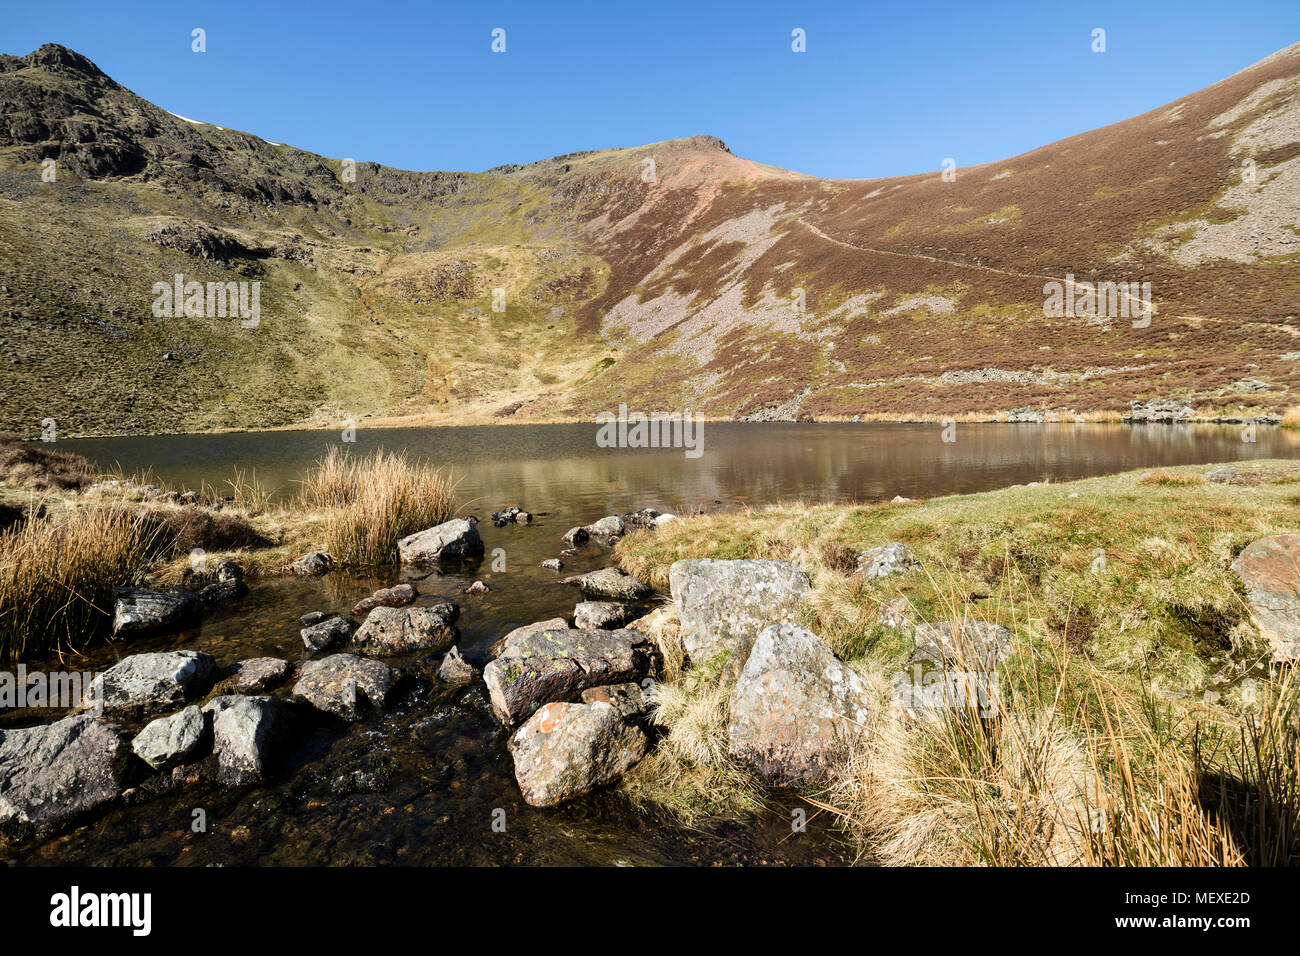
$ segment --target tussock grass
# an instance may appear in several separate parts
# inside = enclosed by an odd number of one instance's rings
[[[7,661],[33,653],[77,651],[107,622],[112,610],[112,588],[139,583],[153,562],[169,547],[166,530],[140,511],[107,507],[65,510],[53,516],[29,515],[26,520],[0,533],[0,659]]]
[[[396,560],[398,541],[405,536],[446,521],[453,513],[453,485],[439,470],[425,463],[410,461],[404,454],[379,451],[359,458],[333,447],[302,482],[302,503],[307,507],[325,510],[324,547],[339,563],[358,565],[382,564]]]
[[[96,481],[99,476],[94,466],[81,456],[66,452],[60,452],[22,441],[20,437],[11,433],[0,433],[0,478],[6,486],[38,491],[79,491]]]
[[[735,514],[702,515],[627,536],[617,549],[624,569],[662,588],[672,561],[686,557],[793,559],[808,571],[814,585],[802,620],[867,679],[878,700],[862,751],[845,761],[828,789],[803,794],[808,801],[836,814],[865,857],[886,864],[1065,865],[1279,865],[1300,862],[1300,760],[1295,745],[1300,713],[1290,669],[1272,670],[1229,565],[1247,542],[1298,527],[1285,477],[1295,473],[1291,462],[1253,462],[1249,485],[1216,485],[1200,477],[1208,467],[1166,469],[1154,482],[1137,473],[906,504],[859,507],[785,505]],[[973,696],[958,706],[919,709],[901,705],[893,682],[911,669],[912,629],[885,627],[879,612],[888,601],[903,607],[910,623],[968,618],[998,623],[1012,632],[1015,653],[995,668],[969,655],[951,668],[998,690],[992,712]],[[670,728],[652,773],[693,780],[698,805],[725,805],[726,768],[706,731],[726,698],[714,675],[679,665],[676,691],[665,688],[659,719]],[[923,560],[923,570],[874,582],[852,573],[848,552],[902,540]],[[645,796],[674,806],[686,787],[646,788]]]
[[[1300,428],[1300,406],[1288,408],[1280,423],[1281,427],[1286,428]]]

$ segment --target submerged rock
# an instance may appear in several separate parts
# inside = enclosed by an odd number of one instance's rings
[[[411,604],[418,598],[419,594],[415,587],[408,583],[401,583],[389,588],[385,588],[375,591],[371,596],[361,600],[352,609],[353,613],[359,615],[365,614],[377,607],[401,607]]]
[[[724,680],[733,680],[738,676],[755,638],[765,628],[772,624],[795,620],[811,586],[809,576],[794,564],[786,561],[691,559],[674,562],[670,569],[670,589],[680,617],[682,645],[693,662],[703,664],[723,654],[728,655]]]
[[[1247,546],[1230,566],[1241,580],[1246,592],[1246,604],[1252,619],[1273,650],[1274,659],[1292,660],[1300,657],[1300,534],[1288,533],[1261,538]]]
[[[416,564],[431,564],[436,562],[479,557],[484,553],[483,542],[471,519],[452,520],[401,539],[398,543],[399,558],[403,563]]]
[[[301,629],[300,635],[305,647],[312,652],[318,652],[340,646],[348,641],[358,629],[358,624],[348,619],[333,615],[317,623]]]
[[[898,542],[891,542],[887,544],[860,552],[857,557],[858,572],[870,579],[878,579],[922,568],[922,564],[908,547]]]
[[[640,614],[636,609],[629,605],[617,602],[601,601],[586,601],[575,606],[573,618],[575,629],[610,629],[623,626]]]
[[[779,785],[798,786],[825,780],[834,764],[865,738],[872,700],[866,683],[833,654],[821,639],[808,630],[789,622],[768,626],[758,635],[730,698],[729,751],[734,758],[754,768],[767,779]]]
[[[205,653],[186,650],[132,655],[125,658],[103,673],[92,685],[89,696],[91,709],[103,708],[106,712],[133,713],[155,713],[174,709],[199,695],[214,668],[214,659]]]
[[[514,761],[516,778],[525,801],[532,806],[553,806],[580,796],[616,780],[643,758],[648,748],[648,737],[639,727],[625,719],[618,709],[604,701],[590,704],[549,703],[536,712],[509,740],[508,748]]]
[[[174,714],[157,719],[146,725],[132,741],[132,750],[154,770],[165,770],[182,763],[196,751],[203,738],[206,725],[203,711],[197,705],[191,705]]]
[[[366,706],[382,711],[401,677],[400,672],[380,662],[349,654],[336,654],[325,658],[305,663],[292,692],[317,709],[351,721],[359,720]]]
[[[576,700],[582,691],[595,686],[637,681],[649,675],[655,665],[654,646],[646,634],[631,630],[566,630],[540,630],[512,638],[498,657],[487,665],[483,674],[494,712],[507,725],[518,724],[544,704],[557,701]]]
[[[89,813],[114,802],[123,792],[129,747],[113,728],[90,716],[79,715],[35,727],[0,731],[0,834],[11,840],[23,840],[55,832]]]
[[[211,716],[212,726],[213,752],[217,761],[219,781],[228,786],[242,786],[263,782],[285,727],[284,704],[276,697],[232,695],[215,698],[203,707],[203,712]]]
[[[456,615],[454,605],[441,605],[404,608],[378,607],[372,610],[352,638],[351,645],[352,649],[369,654],[389,655],[418,650],[445,651],[459,640],[459,632],[452,623]]]
[[[114,609],[113,636],[129,636],[170,633],[187,629],[198,625],[202,618],[203,604],[194,593],[180,588],[164,590],[136,588],[114,589]]]

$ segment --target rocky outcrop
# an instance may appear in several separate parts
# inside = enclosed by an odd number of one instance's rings
[[[399,558],[403,563],[421,565],[471,558],[481,557],[484,552],[483,542],[471,519],[454,519],[445,523],[401,539],[398,543]]]
[[[359,625],[348,619],[333,615],[301,629],[300,636],[307,650],[314,653],[344,645],[356,632]]]
[[[655,664],[654,648],[648,636],[628,628],[614,631],[565,629],[535,631],[512,639],[497,658],[486,666],[484,676],[493,710],[508,726],[518,724],[543,705],[552,702],[577,700],[582,691],[595,686],[637,681],[651,674]]]
[[[419,594],[415,587],[408,583],[401,583],[389,588],[379,589],[370,596],[356,603],[352,610],[354,614],[361,615],[367,614],[376,607],[403,607],[411,604],[418,598]]]
[[[89,696],[91,709],[113,713],[148,714],[173,710],[197,696],[204,690],[214,667],[213,658],[205,653],[190,651],[176,651],[133,655],[125,658],[106,671],[93,682]]]
[[[362,653],[374,655],[392,655],[416,650],[445,651],[459,640],[459,633],[453,622],[457,615],[456,606],[445,603],[439,605],[403,608],[379,607],[372,610],[351,639],[351,648]]]
[[[1121,418],[1126,423],[1174,423],[1189,421],[1195,414],[1194,409],[1185,403],[1175,400],[1155,400],[1144,401],[1136,400],[1130,401],[1130,411]]]
[[[891,542],[887,544],[860,552],[857,557],[858,573],[869,579],[879,579],[921,568],[921,563],[907,546],[897,542]]]
[[[756,639],[730,698],[729,752],[777,785],[796,786],[825,781],[832,766],[866,737],[872,704],[866,683],[838,659],[818,636],[790,622],[767,626]]]
[[[52,833],[115,801],[123,791],[129,747],[113,728],[94,718],[82,714],[35,727],[0,731],[0,834],[11,840],[23,840]]]
[[[941,664],[955,664],[972,671],[990,672],[1010,654],[1013,635],[1003,626],[971,619],[964,619],[917,625],[915,632],[916,647],[913,659],[930,661]]]
[[[114,589],[114,606],[113,635],[117,637],[172,633],[197,626],[202,619],[203,605],[195,593],[179,588],[164,590],[133,588]]]
[[[558,583],[577,585],[586,597],[597,600],[634,601],[641,600],[650,596],[653,590],[619,568],[610,567],[569,578],[563,579]]]
[[[211,718],[213,750],[217,763],[219,783],[229,786],[243,786],[262,782],[266,776],[285,728],[284,704],[275,697],[234,695],[214,698],[202,710]]]
[[[197,750],[203,738],[206,727],[204,712],[197,705],[191,705],[172,715],[156,719],[145,726],[132,741],[132,748],[136,755],[155,770],[165,770],[182,763]]]
[[[609,703],[600,701],[590,704],[550,703],[541,708],[511,736],[508,747],[514,762],[515,774],[525,801],[532,806],[553,806],[588,793],[617,779],[645,756],[649,741],[644,731]]]
[[[681,622],[681,641],[692,661],[702,664],[727,654],[725,679],[736,679],[755,639],[764,628],[772,624],[795,620],[812,583],[807,574],[790,562],[769,560],[739,560],[692,559],[675,562],[670,569],[670,588]]]
[[[384,708],[401,678],[400,672],[380,662],[348,654],[336,654],[322,659],[305,663],[292,692],[319,710],[351,721],[360,720],[367,707],[380,711]]]
[[[1270,536],[1257,540],[1246,547],[1230,567],[1241,580],[1246,593],[1246,603],[1252,619],[1271,647],[1275,658],[1279,660],[1292,660],[1300,658],[1300,534],[1290,533]]]
[[[632,606],[618,602],[600,601],[589,601],[580,603],[575,606],[573,618],[575,629],[612,629],[624,626],[639,615],[638,610]]]

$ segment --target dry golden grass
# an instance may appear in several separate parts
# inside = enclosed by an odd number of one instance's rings
[[[446,521],[453,514],[453,485],[438,469],[425,463],[410,461],[404,454],[385,453],[382,449],[358,459],[334,447],[303,480],[302,501],[307,507],[325,510],[324,548],[340,563],[358,565],[390,563],[396,559],[398,541],[405,536]]]
[[[1288,408],[1280,423],[1281,427],[1286,428],[1300,428],[1300,406]]]

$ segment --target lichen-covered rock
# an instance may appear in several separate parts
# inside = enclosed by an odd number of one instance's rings
[[[359,625],[349,619],[333,616],[319,621],[300,630],[300,636],[307,650],[313,652],[317,652],[340,646],[350,640],[357,630]]]
[[[114,729],[91,716],[81,715],[34,727],[0,731],[0,834],[11,840],[23,840],[52,833],[115,801],[123,791],[129,747]]]
[[[317,709],[351,721],[359,720],[367,706],[382,711],[401,678],[400,672],[380,662],[349,654],[336,654],[322,659],[308,662],[303,665],[297,682],[292,689],[293,694],[304,699]]]
[[[1300,657],[1300,534],[1289,533],[1270,536],[1257,540],[1245,548],[1231,566],[1244,585],[1247,605],[1252,619],[1273,650],[1274,657],[1279,660],[1293,660]]]
[[[463,518],[452,520],[401,539],[398,543],[399,558],[404,563],[420,565],[482,556],[485,548],[472,520]]]
[[[921,563],[908,547],[898,542],[891,542],[887,544],[860,552],[857,557],[858,572],[869,579],[878,579],[921,568]]]
[[[973,672],[991,673],[1011,652],[1012,635],[1005,627],[987,622],[970,619],[964,619],[917,625],[914,636],[916,647],[913,660],[927,660],[942,664],[955,664]]]
[[[132,741],[132,748],[136,755],[155,770],[165,770],[182,763],[197,749],[203,738],[206,725],[203,712],[197,705],[191,705],[172,715],[156,719],[146,725]]]
[[[204,706],[203,713],[211,716],[213,753],[217,761],[219,781],[228,786],[242,786],[263,782],[285,729],[284,704],[275,697],[231,695],[214,698]]]
[[[259,694],[278,688],[287,680],[292,671],[292,664],[287,660],[271,657],[259,657],[244,660],[232,665],[221,673],[213,689],[214,695],[243,694]]]
[[[525,801],[533,806],[553,806],[586,794],[617,779],[645,756],[649,740],[639,727],[625,719],[618,709],[605,702],[581,704],[559,702],[545,705],[511,736],[508,747],[514,762],[515,774]]]
[[[451,622],[455,616],[454,606],[446,604],[403,608],[377,607],[372,610],[352,638],[351,648],[362,653],[377,655],[390,655],[419,650],[439,652],[447,650],[459,640],[459,632]]]
[[[577,585],[585,597],[596,600],[635,601],[644,599],[652,593],[652,589],[619,568],[611,567],[564,579],[560,583]]]
[[[494,712],[506,725],[518,724],[547,702],[577,700],[583,690],[595,686],[637,681],[652,673],[655,663],[653,644],[645,634],[627,629],[613,631],[564,629],[535,631],[512,639],[497,658],[486,666],[484,676]]]
[[[377,607],[402,607],[411,604],[418,598],[419,594],[415,587],[408,583],[401,583],[391,587],[377,590],[370,596],[356,603],[352,609],[354,614],[361,615],[365,614]]]
[[[575,606],[573,619],[575,629],[611,629],[623,626],[639,615],[637,609],[629,605],[618,602],[600,601],[586,601]]]
[[[203,604],[195,593],[179,588],[163,590],[136,588],[114,589],[114,608],[113,635],[119,637],[171,633],[197,626],[202,618]]]
[[[690,658],[697,663],[705,663],[722,654],[728,654],[726,680],[738,676],[755,638],[765,628],[772,624],[796,620],[801,606],[812,585],[808,575],[794,564],[787,561],[690,559],[675,562],[670,569],[670,589],[680,617],[682,644]]]
[[[114,713],[147,714],[173,710],[194,698],[203,690],[214,668],[214,659],[204,652],[186,651],[147,653],[128,656],[107,670],[94,681],[88,696],[91,709]]]
[[[512,630],[490,645],[487,656],[490,659],[498,657],[513,642],[520,640],[526,635],[551,630],[569,630],[569,623],[563,618],[558,617],[547,620],[524,625]]]
[[[757,636],[730,698],[729,753],[777,785],[796,786],[824,781],[834,764],[864,740],[873,703],[865,681],[838,659],[818,636],[790,622],[768,626]]]

